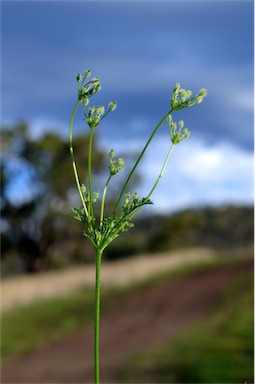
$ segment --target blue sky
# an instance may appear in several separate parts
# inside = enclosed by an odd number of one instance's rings
[[[113,147],[118,155],[141,148],[155,125],[169,108],[169,101],[174,84],[178,81],[184,87],[196,92],[203,88],[209,88],[208,96],[202,104],[175,114],[174,120],[183,119],[191,132],[191,137],[176,147],[162,182],[153,197],[155,204],[152,210],[171,211],[193,205],[236,203],[251,203],[253,198],[253,64],[253,1],[170,1],[2,1],[2,123],[10,125],[20,120],[29,121],[32,135],[37,136],[50,129],[57,130],[68,138],[68,124],[72,107],[76,100],[76,74],[90,68],[94,76],[100,76],[102,90],[93,101],[99,105],[107,105],[109,101],[117,99],[118,107],[99,128],[98,136],[101,144],[107,151]],[[169,137],[166,125],[160,132],[141,166],[143,181],[139,189],[141,196],[146,194],[158,172],[169,145]],[[82,120],[76,124],[81,127]]]

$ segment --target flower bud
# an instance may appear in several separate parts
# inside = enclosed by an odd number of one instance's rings
[[[124,169],[124,158],[113,159],[114,153],[114,152],[112,149],[109,153],[110,161],[109,167],[110,173],[111,176],[115,175],[120,172]]]
[[[85,107],[86,106],[89,104],[89,99],[86,95],[84,98],[83,96],[82,103]]]
[[[179,127],[181,130],[184,126],[184,121],[182,120],[180,121],[179,122]]]
[[[196,103],[201,103],[203,101],[203,97],[199,95],[197,96],[196,97]]]
[[[83,183],[81,186],[81,190],[84,195],[86,191],[86,187]]]
[[[91,106],[89,109],[88,116],[90,119],[92,115],[93,115],[95,111],[95,106]]]
[[[186,127],[183,131],[183,134],[184,138],[188,138],[190,136],[190,132]]]
[[[176,83],[175,88],[173,90],[174,95],[175,94],[179,92],[180,88],[180,83]]]
[[[101,85],[99,82],[95,84],[97,85],[94,86],[95,93],[101,90]]]
[[[110,111],[114,111],[117,107],[117,102],[115,101],[111,102],[108,104],[108,107]]]
[[[89,88],[87,87],[89,86],[84,86],[81,90],[82,94],[85,95],[86,95],[87,92]]]
[[[133,203],[139,202],[138,201],[138,193],[136,192],[132,195],[132,199]]]
[[[103,115],[105,111],[104,107],[102,106],[98,106],[95,111],[95,115],[97,115],[97,117],[101,117],[101,115]]]
[[[201,97],[205,97],[207,95],[208,91],[207,89],[201,89],[199,93],[199,94]]]
[[[94,84],[97,83],[99,83],[99,78],[97,77],[95,77],[91,79],[90,82]]]
[[[124,169],[124,165],[125,163],[124,158],[118,158],[117,162],[118,172],[122,171]]]
[[[89,77],[91,74],[91,70],[87,70],[84,74],[85,77]]]
[[[94,192],[93,197],[93,202],[95,203],[97,200],[99,196],[99,191],[98,190]]]
[[[112,148],[111,151],[110,150],[109,155],[109,156],[111,160],[114,156],[114,151]]]
[[[82,77],[80,73],[78,73],[76,77],[76,80],[79,82],[80,81]]]

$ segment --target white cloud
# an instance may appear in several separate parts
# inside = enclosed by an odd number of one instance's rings
[[[245,180],[247,176],[252,170],[252,156],[247,152],[229,143],[220,143],[216,146],[212,147],[207,147],[201,142],[194,142],[187,144],[189,148],[188,153],[190,153],[190,158],[182,164],[182,168],[184,175],[192,178],[198,182],[206,183],[209,182],[223,182],[237,180],[235,181],[240,181],[244,178]]]
[[[178,210],[186,207],[204,205],[216,205],[232,203],[237,204],[252,204],[253,198],[253,154],[229,142],[219,142],[213,146],[191,136],[188,140],[175,146],[167,167],[159,184],[152,196],[155,205],[147,208],[148,213],[166,212]],[[167,153],[171,144],[169,134],[154,137],[149,146],[144,158],[137,169],[138,173],[141,177],[141,184],[136,187],[140,197],[146,196],[154,184],[160,171]],[[127,154],[136,153],[136,158],[145,145],[145,138],[132,136],[121,141],[119,137],[99,136],[99,145],[107,152],[113,148],[117,157]],[[31,128],[32,135],[35,139],[45,132],[45,126],[53,127],[53,122],[41,119],[32,123]],[[133,132],[134,127],[150,124],[144,119],[134,119],[127,123],[125,128]],[[63,132],[68,133],[68,127],[63,128]],[[130,168],[130,162],[125,167]],[[124,174],[120,176],[123,181]]]
[[[212,147],[200,141],[191,138],[175,147],[167,168],[152,198],[154,202],[154,207],[148,208],[154,212],[161,211],[163,212],[181,209],[189,206],[210,205],[216,205],[232,203],[241,204],[251,204],[253,200],[253,154],[231,144],[222,142]],[[170,141],[167,136],[155,138],[153,145],[149,148],[145,158],[138,170],[143,178],[143,184],[137,188],[141,197],[147,195],[154,183],[159,173],[170,144]],[[134,141],[125,143],[122,149],[134,148]],[[144,143],[136,142],[136,148],[142,148]],[[121,150],[121,145],[119,144],[119,150]]]

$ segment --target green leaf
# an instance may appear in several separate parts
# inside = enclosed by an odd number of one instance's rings
[[[128,215],[136,209],[144,205],[150,204],[154,204],[153,203],[150,199],[146,197],[144,198],[138,199],[138,194],[137,193],[133,194],[131,202],[130,200],[129,202],[130,194],[126,194],[125,197],[125,199],[122,210],[123,210],[124,216],[126,216]]]
[[[81,210],[77,209],[79,208],[72,207],[71,209],[74,215],[74,218],[79,221],[82,222],[84,222],[84,220]]]

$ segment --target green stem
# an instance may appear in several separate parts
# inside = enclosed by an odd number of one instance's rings
[[[173,142],[168,152],[161,170],[158,177],[151,190],[147,196],[146,198],[148,198],[148,200],[156,188],[164,172],[168,162],[171,154],[175,145]],[[129,218],[131,219],[139,212],[142,207],[142,206],[138,208],[137,208]]]
[[[88,213],[89,215],[88,218],[90,222],[91,218],[94,219],[93,202],[93,195],[92,176],[92,153],[93,139],[93,135],[94,127],[90,128],[89,142],[88,157],[88,176],[89,194],[89,211]]]
[[[175,145],[175,144],[172,143],[172,144],[168,152],[165,160],[159,175],[155,183],[147,197],[147,198],[151,198],[150,197],[154,191],[158,184],[164,172],[166,167],[171,154]]]
[[[143,206],[144,205],[142,205],[134,211],[132,215],[128,214],[123,216],[120,216],[120,218],[114,226],[114,227],[110,229],[112,236],[114,233],[115,229],[118,229],[122,222],[124,222],[127,216],[130,215],[128,219],[132,219],[140,210]],[[162,168],[159,176],[154,185],[152,189],[148,195],[147,198],[149,198],[155,189],[162,175],[167,164],[167,162],[173,149],[174,146],[173,143],[167,155],[167,157]],[[105,246],[109,233],[105,233],[105,235],[102,239],[102,240],[100,244],[101,248],[104,249],[106,245]],[[110,177],[107,182],[108,183],[110,179]],[[105,190],[106,192],[106,188],[105,186]]]
[[[76,182],[78,190],[83,206],[86,215],[88,218],[88,213],[84,198],[81,189],[81,185],[79,179],[78,173],[74,156],[73,143],[73,123],[76,111],[80,102],[80,100],[78,99],[75,105],[71,116],[70,125],[69,141],[70,153],[72,161],[73,169]]]
[[[105,202],[105,198],[109,182],[111,178],[111,174],[108,178],[108,179],[104,188],[103,194],[102,197],[101,208],[100,221],[100,225],[102,224],[104,216],[104,210]]]
[[[100,355],[99,353],[100,321],[100,275],[101,263],[102,251],[97,249],[96,254],[96,272],[95,293],[95,313],[94,334],[94,374],[95,384],[99,384],[100,380],[100,363],[99,359]]]
[[[124,185],[118,200],[115,206],[113,213],[113,215],[115,214],[117,209],[124,194],[127,186],[134,172],[142,158],[143,157],[146,150],[150,143],[160,127],[170,114],[172,113],[173,109],[171,109],[171,110],[167,112],[167,114],[163,117],[155,128],[148,140],[141,153],[138,158],[129,175]]]

